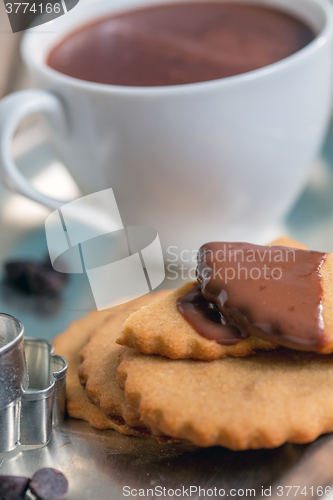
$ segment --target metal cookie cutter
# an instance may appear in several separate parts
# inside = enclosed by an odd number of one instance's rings
[[[56,425],[64,419],[67,363],[63,357],[53,354],[53,346],[45,340],[28,337],[24,339],[24,328],[21,322],[12,316],[0,313],[0,455],[18,449],[22,450],[43,447],[51,440],[52,425]]]

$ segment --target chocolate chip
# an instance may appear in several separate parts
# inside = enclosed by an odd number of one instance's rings
[[[25,493],[27,489],[29,484],[30,478],[21,476],[16,476],[0,475],[0,498],[3,500],[23,500],[25,496]]]
[[[5,276],[5,281],[19,289],[32,294],[55,294],[59,293],[68,280],[68,275],[65,273],[59,273],[53,269],[48,258],[42,264],[28,260],[21,260],[8,262],[4,264]]]
[[[68,490],[68,482],[65,476],[59,471],[55,469],[51,468],[43,468],[36,472],[32,478],[30,482],[29,486],[32,492],[37,498],[39,500],[63,500],[65,497]]]

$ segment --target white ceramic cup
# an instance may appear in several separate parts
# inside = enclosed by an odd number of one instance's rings
[[[310,166],[318,154],[329,122],[331,107],[333,64],[333,9],[328,0],[260,0],[255,2],[285,11],[308,23],[318,35],[312,43],[284,60],[251,72],[210,82],[172,86],[140,88],[98,84],[71,78],[46,66],[46,57],[53,46],[74,29],[104,15],[152,4],[171,2],[176,0],[112,0],[103,0],[81,5],[48,25],[50,33],[42,35],[30,30],[25,34],[22,44],[22,55],[38,89],[18,92],[4,99],[0,106],[0,158],[2,179],[14,190],[53,209],[64,203],[41,194],[21,175],[12,159],[10,149],[13,132],[23,117],[34,112],[42,112],[47,118],[51,137],[63,162],[83,193],[88,194],[107,188],[113,188],[124,224],[151,226],[158,231],[164,249],[172,245],[174,254],[184,249],[191,251],[210,240],[240,240],[257,241],[270,226],[281,220],[305,184]]]

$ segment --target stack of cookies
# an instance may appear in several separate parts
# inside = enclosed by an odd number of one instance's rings
[[[212,263],[217,255],[217,246],[206,261],[203,257],[214,248],[207,246],[199,259],[198,274],[200,283],[188,283],[173,292],[163,291],[148,295],[105,311],[92,313],[72,325],[54,340],[55,352],[66,357],[69,365],[67,383],[67,409],[69,416],[85,420],[97,429],[113,429],[128,435],[155,435],[159,440],[172,439],[186,440],[203,447],[219,445],[235,450],[276,447],[286,442],[305,443],[313,440],[321,434],[333,431],[333,393],[330,388],[333,378],[333,296],[332,255],[307,251],[304,246],[286,238],[273,243],[277,247],[260,247],[265,252],[270,248],[293,248],[296,259],[287,265],[277,259],[270,266],[260,253],[260,262],[266,265],[265,275],[259,278],[253,271],[248,277],[241,266],[242,277],[232,275],[231,268],[236,269],[236,260],[232,266],[226,264],[226,247],[218,247],[224,257],[214,275]]]

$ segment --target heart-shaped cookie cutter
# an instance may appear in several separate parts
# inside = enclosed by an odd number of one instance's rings
[[[52,427],[62,421],[65,415],[65,401],[67,362],[63,357],[53,354],[53,346],[46,340],[28,337],[24,339],[24,328],[21,322],[14,317],[0,312],[0,455],[14,451],[38,448],[46,445],[51,440]]]

